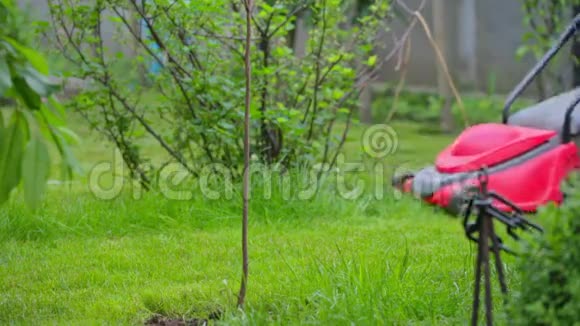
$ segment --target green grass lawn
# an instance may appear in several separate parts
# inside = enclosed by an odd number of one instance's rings
[[[399,198],[389,187],[389,174],[401,165],[417,167],[431,162],[438,151],[452,140],[452,136],[421,133],[419,126],[399,122],[393,126],[397,134],[397,151],[381,160],[385,170],[382,198],[377,198],[369,182],[378,180],[371,170],[362,179],[367,187],[361,196],[351,200],[339,195],[329,187],[306,199],[289,199],[274,185],[270,198],[264,198],[258,180],[250,209],[250,272],[247,305],[244,313],[236,310],[236,298],[241,276],[241,188],[235,184],[231,198],[207,199],[198,191],[188,200],[172,200],[160,194],[147,193],[136,199],[130,189],[112,200],[96,199],[83,177],[72,187],[52,185],[41,210],[33,213],[23,206],[17,197],[0,211],[0,323],[31,325],[56,324],[84,325],[99,324],[142,324],[154,314],[200,318],[217,317],[213,322],[227,324],[282,324],[367,325],[406,324],[451,325],[466,324],[470,317],[475,248],[464,236],[460,220],[445,215],[410,198]],[[84,143],[75,150],[85,169],[111,158],[113,151],[100,140],[79,128]],[[362,128],[358,127],[352,133],[346,146],[347,160],[357,161],[360,157]],[[504,255],[510,287],[517,284],[511,269],[512,258]],[[495,288],[496,315],[502,322],[500,296]]]

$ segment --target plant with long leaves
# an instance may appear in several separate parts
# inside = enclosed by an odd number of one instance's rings
[[[19,185],[23,186],[24,199],[29,206],[34,208],[38,206],[46,187],[46,183],[51,171],[51,162],[49,152],[49,141],[53,143],[62,157],[64,178],[72,177],[73,169],[78,167],[69,147],[69,142],[75,139],[75,134],[65,127],[64,111],[53,95],[61,88],[48,77],[49,69],[48,64],[41,55],[23,43],[18,32],[21,27],[16,24],[20,13],[12,0],[0,0],[0,97],[12,100],[13,106],[0,109],[0,204],[7,202],[12,193]]]

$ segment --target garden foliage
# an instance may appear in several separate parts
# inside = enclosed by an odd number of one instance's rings
[[[90,80],[93,85],[79,94],[70,102],[71,107],[81,113],[95,129],[115,144],[134,177],[147,187],[151,184],[150,162],[137,143],[144,134],[154,140],[173,162],[177,162],[194,176],[206,165],[221,165],[240,177],[243,158],[242,146],[244,89],[244,11],[241,2],[221,0],[177,1],[125,1],[103,0],[89,2],[77,0],[49,0],[54,29],[51,34],[58,49],[69,61],[68,74]],[[252,25],[254,37],[252,47],[252,157],[261,164],[291,166],[318,162],[334,164],[352,123],[359,92],[377,72],[383,62],[375,52],[378,37],[387,31],[391,16],[390,1],[379,0],[352,13],[349,7],[350,1],[331,0],[257,1]],[[114,25],[116,41],[127,46],[119,49],[107,46],[107,34],[103,27],[105,23]],[[306,26],[307,38],[298,37],[300,26]]]
[[[557,41],[561,34],[571,22],[575,8],[580,7],[580,0],[557,0],[553,1],[533,0],[521,0],[523,15],[523,21],[526,31],[522,37],[522,45],[519,46],[516,53],[516,58],[521,59],[527,55],[531,55],[536,60],[540,59]],[[567,80],[570,64],[562,64],[578,60],[572,55],[566,55],[562,54],[555,57],[550,64],[536,79],[535,83],[537,92],[540,99],[544,99],[564,91],[568,89]]]
[[[511,305],[514,316],[514,323],[521,325],[577,325],[580,318],[580,194],[576,190],[562,207],[549,207],[542,212],[540,217],[545,222],[546,232],[529,242],[525,242],[524,251],[519,260],[518,271],[520,278],[520,288],[514,294]],[[580,184],[576,179],[575,186]]]

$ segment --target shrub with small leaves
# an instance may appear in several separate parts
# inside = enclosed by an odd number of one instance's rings
[[[571,195],[563,206],[559,207],[552,206],[545,209],[539,217],[544,221],[546,232],[531,241],[524,242],[524,252],[519,258],[518,268],[521,281],[519,288],[514,293],[510,308],[514,323],[518,325],[576,325],[580,319],[580,192],[571,190]],[[575,188],[580,184],[576,179]]]
[[[83,115],[92,127],[114,143],[135,178],[148,186],[150,177],[139,171],[147,157],[138,145],[140,136],[148,137],[165,152],[168,160],[179,163],[195,177],[205,166],[218,164],[232,170],[234,176],[241,176],[243,169],[242,132],[244,93],[243,59],[245,15],[240,2],[224,0],[174,1],[113,1],[49,0],[54,42],[59,51],[69,62],[67,74],[93,80],[93,87],[71,100],[71,108]],[[255,86],[251,95],[252,157],[267,165],[289,167],[318,162],[334,165],[353,120],[359,92],[377,75],[385,61],[387,51],[377,44],[377,39],[388,30],[393,19],[390,0],[376,0],[353,15],[349,14],[351,2],[340,0],[305,0],[297,1],[278,0],[274,1],[257,1],[252,22],[252,81]],[[106,47],[105,23],[115,26],[115,38],[132,47],[132,54]],[[141,75],[135,80],[127,81],[127,75]],[[117,65],[121,57],[125,58],[124,68]],[[148,164],[151,173],[158,168]]]

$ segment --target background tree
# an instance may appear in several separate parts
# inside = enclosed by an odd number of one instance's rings
[[[238,109],[244,102],[244,33],[244,10],[241,2],[225,0],[167,1],[146,2],[131,0],[124,2],[105,0],[97,2],[49,0],[53,27],[48,34],[69,62],[67,74],[91,81],[91,85],[68,103],[70,108],[80,113],[96,131],[116,145],[133,177],[149,188],[153,177],[148,171],[156,171],[167,163],[177,162],[194,177],[207,164],[227,167],[234,176],[241,176],[243,170],[242,111]],[[320,162],[334,165],[352,123],[360,92],[376,74],[384,59],[375,55],[377,37],[387,30],[391,19],[390,0],[375,0],[352,28],[344,28],[348,1],[331,0],[274,1],[256,2],[252,24],[252,61],[255,89],[252,93],[252,112],[251,129],[258,131],[252,135],[252,158],[265,165],[291,167]],[[118,38],[136,46],[137,57],[125,57],[125,53],[105,47],[102,25],[105,19],[114,21]],[[167,157],[167,162],[150,162],[137,143],[143,137],[149,138]],[[308,37],[303,47],[303,54],[297,55],[291,36],[298,16],[302,17],[301,23],[308,28]],[[138,70],[153,63],[160,69],[145,72],[146,84],[139,83]],[[142,22],[139,31],[134,25],[136,19]],[[357,70],[358,61],[365,65]]]
[[[560,34],[569,23],[571,18],[573,18],[574,8],[580,5],[580,0],[574,0],[538,1],[540,0],[521,0],[524,14],[524,24],[529,30],[524,34],[522,39],[524,44],[518,48],[517,57],[521,58],[530,53],[537,60],[546,53],[549,49],[557,40]],[[574,70],[570,68],[570,60],[575,65],[574,50],[571,56],[561,56],[554,58],[552,63],[537,77],[536,81],[538,96],[540,100],[544,99],[557,93],[564,91],[570,86],[566,81],[566,77]]]

